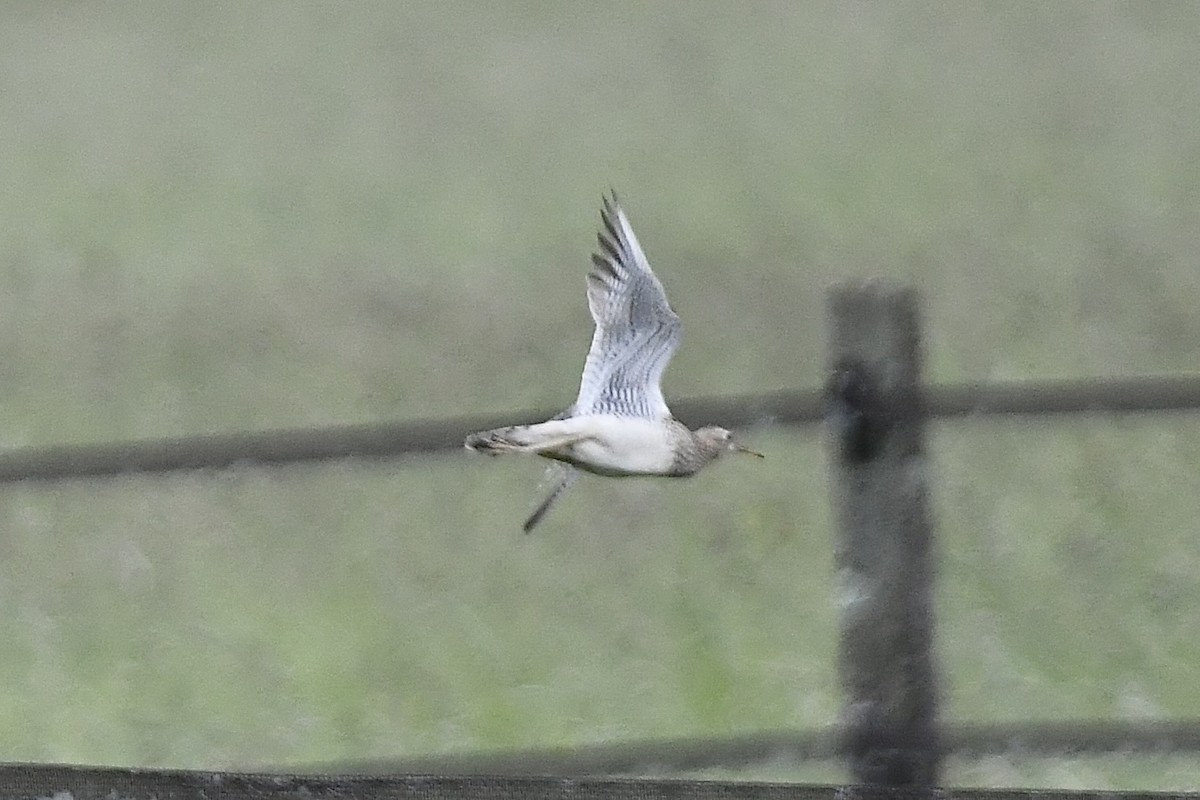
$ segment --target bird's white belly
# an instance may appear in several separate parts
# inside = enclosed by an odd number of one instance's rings
[[[675,458],[670,427],[661,421],[606,415],[593,415],[576,418],[581,431],[588,434],[587,438],[570,445],[569,458],[583,469],[607,475],[656,475],[669,474]]]

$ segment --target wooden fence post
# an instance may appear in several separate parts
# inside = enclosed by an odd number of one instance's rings
[[[884,281],[835,287],[830,296],[831,330],[826,419],[832,453],[832,487],[837,528],[835,550],[837,604],[842,615],[838,667],[847,697],[842,724],[842,747],[856,781],[895,786],[932,786],[938,783],[940,752],[936,722],[937,686],[933,653],[933,563],[931,526],[927,506],[927,465],[924,453],[917,298],[913,291]]]

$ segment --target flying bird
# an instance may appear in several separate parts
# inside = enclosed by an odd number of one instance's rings
[[[587,282],[587,301],[595,327],[575,403],[553,419],[538,424],[510,426],[471,434],[464,440],[467,449],[492,455],[508,453],[536,454],[553,461],[550,492],[523,525],[525,532],[532,530],[582,471],[609,477],[644,476],[686,477],[694,474],[724,453],[737,451],[763,457],[734,440],[729,430],[711,425],[692,431],[673,417],[660,389],[662,373],[681,342],[681,322],[669,303],[662,285],[653,272],[615,193],[603,199],[602,225]]]

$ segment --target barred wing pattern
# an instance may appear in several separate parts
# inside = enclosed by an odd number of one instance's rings
[[[596,326],[582,376],[578,397],[571,411],[574,415],[603,414],[659,419],[671,416],[659,386],[664,369],[679,345],[682,331],[679,319],[668,303],[663,287],[653,272],[614,193],[610,199],[606,197],[601,215],[604,229],[598,234],[599,252],[592,256],[593,267],[587,277],[587,293],[589,308]]]

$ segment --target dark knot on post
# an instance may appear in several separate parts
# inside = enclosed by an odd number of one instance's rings
[[[862,463],[877,456],[888,431],[889,420],[885,410],[879,382],[863,362],[853,359],[841,359],[831,369],[825,385],[825,423],[835,438],[842,458],[851,463]]]

